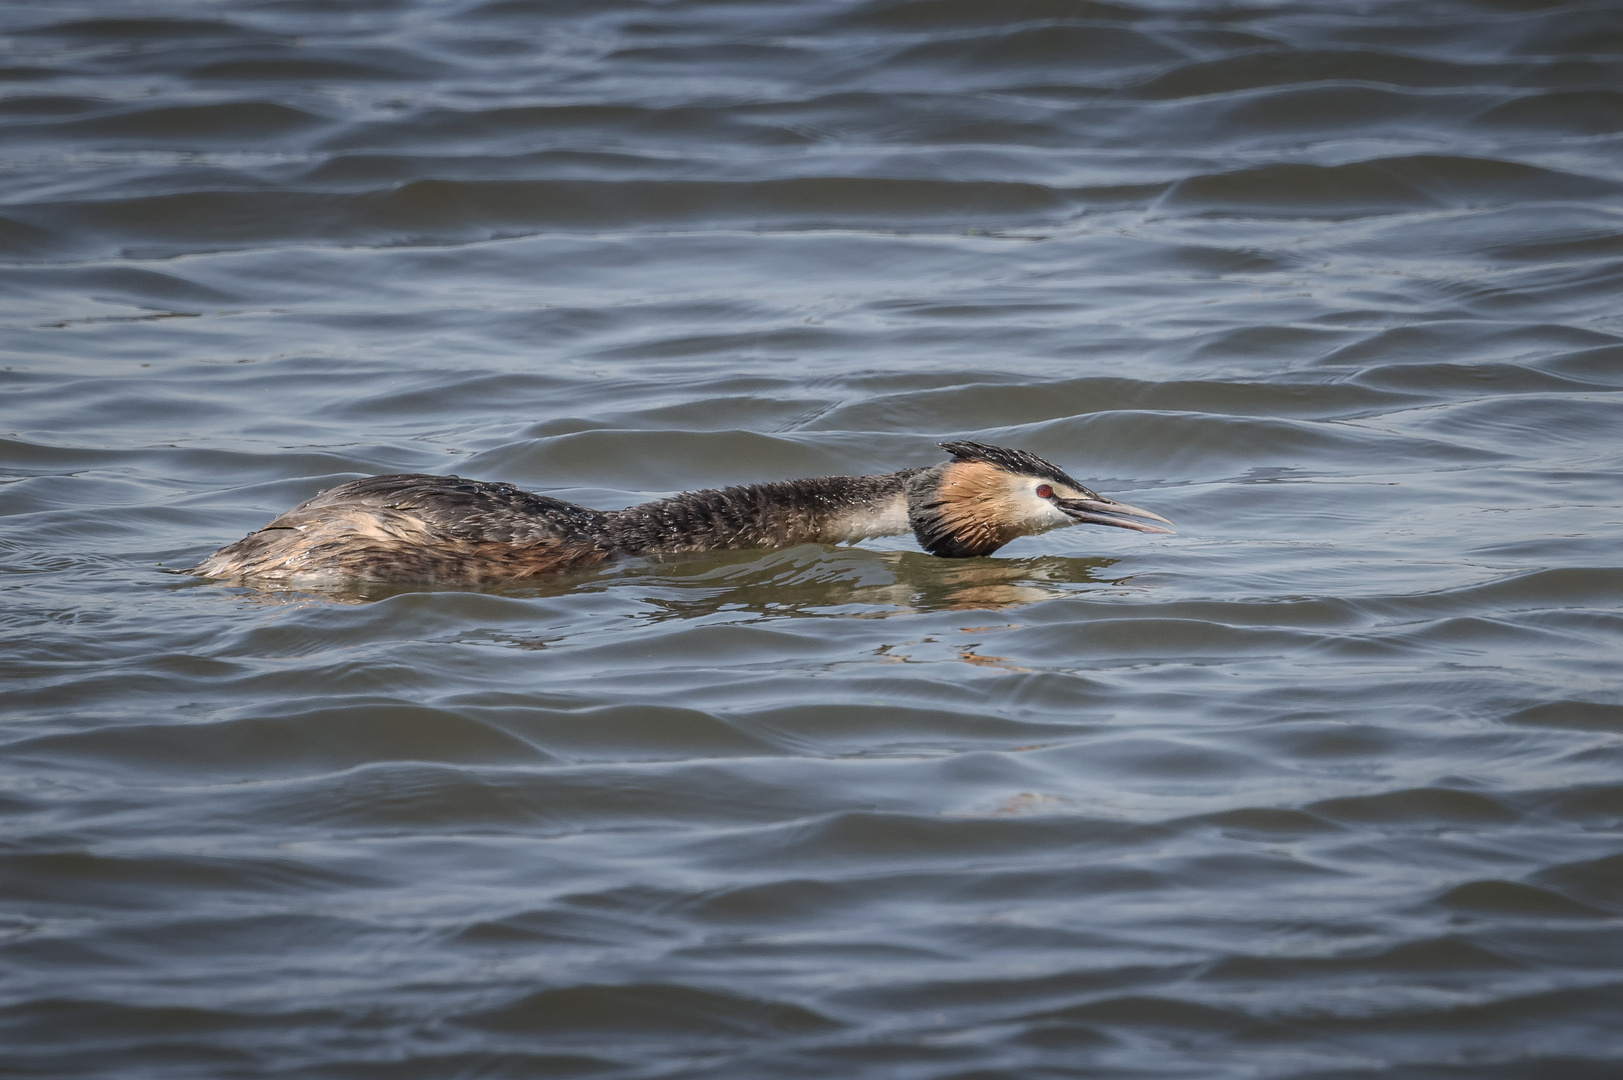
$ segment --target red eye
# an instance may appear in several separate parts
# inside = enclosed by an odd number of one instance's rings
[[[1036,487],[1035,494],[1040,498],[1047,499],[1053,496],[1053,490],[1051,486],[1047,484],[1041,484]]]

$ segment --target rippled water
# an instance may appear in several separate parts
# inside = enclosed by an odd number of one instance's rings
[[[4,568],[0,820],[0,1046],[12,1074],[63,1077],[473,1077],[1615,1077],[1623,1066],[1623,560],[1623,156],[1623,15],[1614,3],[1081,0],[849,0],[845,2],[39,2],[0,7],[0,563]],[[989,560],[935,560],[907,539],[641,562],[519,590],[248,591],[169,574],[324,487],[381,471],[458,472],[610,508],[697,486],[932,464],[955,436],[1034,449],[1098,488],[1178,520],[1173,538],[1081,527],[1019,541]]]

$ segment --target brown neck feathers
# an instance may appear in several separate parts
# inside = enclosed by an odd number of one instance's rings
[[[989,555],[1022,534],[1008,509],[1008,480],[1004,471],[982,460],[954,461],[927,471],[935,475],[933,484],[918,485],[909,500],[909,521],[921,545],[933,554],[945,557],[969,557]]]
[[[688,492],[607,515],[605,537],[619,553],[628,555],[790,546],[802,543],[835,543],[907,531],[908,523],[903,507],[908,479],[922,469],[875,476],[835,476]]]

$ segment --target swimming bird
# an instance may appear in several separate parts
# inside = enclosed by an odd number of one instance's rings
[[[1046,460],[1028,452],[970,441],[939,443],[952,459],[938,465],[879,475],[821,477],[688,492],[617,511],[601,511],[520,490],[510,484],[424,474],[394,474],[351,481],[316,495],[244,538],[215,552],[187,573],[214,579],[462,583],[514,580],[590,568],[618,557],[849,542],[912,532],[926,551],[953,559],[989,555],[1013,539],[1083,522],[1158,534],[1172,531],[1147,521],[1172,522],[1156,513],[1098,495]]]

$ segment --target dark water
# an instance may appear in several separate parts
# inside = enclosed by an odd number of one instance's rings
[[[1080,0],[851,0],[847,2],[11,2],[0,9],[0,486],[4,702],[0,775],[0,1070],[19,1076],[409,1078],[1615,1077],[1623,1073],[1623,10],[1613,3]],[[931,464],[949,436],[1021,445],[1180,523],[1174,538],[1081,527],[1017,542],[990,560],[938,561],[904,540],[626,565],[526,590],[255,592],[166,575],[335,482],[389,470],[459,472],[612,508],[694,486]]]

